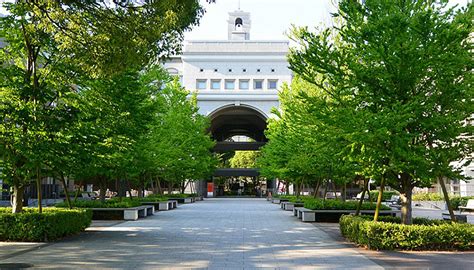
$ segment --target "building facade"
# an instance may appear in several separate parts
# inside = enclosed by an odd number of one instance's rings
[[[229,13],[228,28],[228,40],[188,41],[184,44],[182,55],[173,57],[163,65],[170,74],[179,76],[183,86],[187,89],[197,93],[198,104],[201,114],[211,117],[221,109],[240,106],[252,108],[266,117],[271,116],[271,109],[278,106],[278,88],[284,83],[291,83],[292,74],[288,67],[286,56],[289,50],[289,42],[285,40],[273,41],[250,40],[250,30],[251,26],[250,13],[238,10]]]

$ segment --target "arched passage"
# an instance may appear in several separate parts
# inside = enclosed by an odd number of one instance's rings
[[[264,132],[267,126],[267,116],[256,108],[242,104],[240,105],[230,105],[219,108],[209,115],[211,122],[210,132],[213,138],[217,141],[214,150],[216,152],[227,153],[240,150],[252,151],[259,150],[267,141]],[[253,194],[261,195],[261,186],[259,183],[259,170],[256,168],[227,168],[218,168],[214,173],[212,189],[213,196],[220,196],[227,192],[237,192],[238,195],[242,189]],[[252,139],[248,141],[235,141],[236,136],[244,136]],[[225,183],[221,182],[218,183],[214,180],[223,178],[227,179]],[[252,178],[252,182],[249,184],[248,180]],[[239,181],[241,185],[238,187]]]
[[[267,140],[263,132],[266,128],[266,115],[254,108],[243,105],[238,106],[234,105],[230,105],[219,109],[210,114],[211,123],[210,132],[213,138],[218,142],[223,142],[234,136],[246,136],[253,139],[256,142],[265,143]]]

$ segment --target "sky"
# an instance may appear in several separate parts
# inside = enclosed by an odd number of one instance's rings
[[[318,27],[331,25],[331,17],[330,13],[335,11],[336,7],[334,3],[337,0],[230,0],[216,0],[216,3],[209,4],[204,0],[200,0],[207,12],[204,15],[199,26],[195,27],[192,31],[185,34],[185,40],[223,40],[227,39],[227,26],[228,12],[237,10],[240,1],[240,9],[251,13],[251,22],[250,39],[257,40],[273,40],[288,39],[287,34],[292,25],[301,26],[307,26],[311,29]],[[450,0],[449,5],[459,4],[461,6],[466,6],[469,0]]]
[[[251,13],[251,23],[250,38],[254,40],[273,40],[288,39],[285,34],[290,28],[292,24],[299,26],[306,26],[313,27],[331,23],[331,19],[330,12],[334,11],[335,7],[332,3],[333,0],[240,0],[240,10]],[[190,40],[223,40],[227,39],[227,26],[228,12],[238,10],[239,0],[216,0],[216,3],[208,4],[205,0],[201,0],[202,4],[205,8],[206,12],[201,20],[200,25],[185,35],[185,39]]]

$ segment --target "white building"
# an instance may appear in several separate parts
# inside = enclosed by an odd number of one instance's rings
[[[273,107],[278,107],[278,88],[284,83],[290,83],[292,74],[288,67],[286,56],[289,49],[289,44],[287,40],[274,41],[250,40],[250,30],[251,26],[250,13],[238,10],[229,13],[228,28],[228,40],[189,41],[185,43],[182,55],[171,58],[164,66],[172,74],[180,76],[183,85],[186,89],[197,92],[198,105],[202,114],[212,117],[222,109],[232,107],[247,107],[259,112],[266,118],[270,116],[270,112]]]

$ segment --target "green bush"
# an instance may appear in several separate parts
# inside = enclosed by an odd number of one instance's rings
[[[73,207],[76,208],[127,208],[140,206],[141,204],[139,200],[127,198],[122,198],[122,200],[121,201],[118,197],[113,199],[107,200],[104,202],[99,201],[101,200],[80,200],[71,202]],[[64,202],[56,204],[56,207],[67,208],[68,206],[66,202]]]
[[[0,241],[32,241],[36,242],[43,241],[51,241],[66,236],[75,234],[84,230],[90,225],[92,217],[92,211],[85,209],[72,209],[44,208],[42,214],[38,213],[36,208],[25,208],[22,213],[12,214],[10,208],[0,208]]]
[[[415,193],[417,194],[413,194],[412,199],[414,201],[444,201],[444,196],[438,193]]]
[[[453,223],[444,221],[415,218],[413,225],[406,225],[400,224],[400,218],[388,217],[380,217],[379,222],[375,222],[368,218],[361,216],[345,215],[340,218],[340,229],[343,236],[359,245],[368,247],[369,249],[382,250],[392,250],[396,249],[405,250],[468,250],[474,248],[474,226],[470,224]]]
[[[186,198],[190,197],[190,194],[166,194],[167,197],[172,198]]]
[[[345,201],[345,202],[338,200],[328,200],[316,199],[308,199],[304,201],[304,207],[309,209],[316,210],[356,210],[358,206],[359,202],[357,201]],[[361,210],[375,210],[377,204],[373,203],[363,203],[361,206]],[[391,208],[385,205],[381,205],[381,210],[391,210]]]
[[[399,192],[397,191],[384,191],[382,197],[382,201],[386,201],[390,200],[393,195],[399,195]],[[370,199],[372,202],[376,202],[378,198],[379,192],[378,190],[374,190],[370,191]]]

